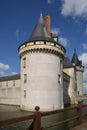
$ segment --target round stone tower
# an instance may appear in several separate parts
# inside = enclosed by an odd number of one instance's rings
[[[30,37],[29,41],[25,42],[24,44],[20,45],[18,49],[21,62],[21,109],[31,111],[33,111],[35,106],[39,106],[41,111],[49,111],[58,109],[63,108],[63,71],[62,73],[63,67],[63,62],[62,62],[64,57],[65,49],[62,45],[59,44],[55,41],[53,39],[50,35],[49,36],[45,27],[46,22],[41,14],[40,17]],[[50,16],[49,19],[50,21]],[[47,21],[50,23],[48,20]]]

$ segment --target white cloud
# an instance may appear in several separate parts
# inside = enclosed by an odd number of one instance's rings
[[[67,46],[68,42],[68,39],[63,37],[59,36],[59,43],[63,45],[63,46]],[[61,30],[58,28],[53,28],[52,27],[51,32],[55,34],[56,33],[57,34],[61,33]]]
[[[87,95],[87,53],[84,53],[78,57],[80,58],[78,59],[82,60],[82,63],[84,67],[83,78],[83,93],[86,93]]]
[[[57,33],[57,34],[61,32],[59,28],[52,28],[51,31],[53,33]]]
[[[16,72],[13,71],[12,73],[10,66],[7,64],[1,63],[0,61],[0,78],[2,76],[13,75],[18,73]]]
[[[5,74],[5,72],[0,70],[0,76],[4,76]]]
[[[83,83],[83,88],[84,86],[83,93],[86,94],[87,94],[87,83]]]
[[[50,4],[52,0],[48,0],[49,5]]]
[[[18,41],[22,38],[26,36],[26,32],[22,29],[24,28],[20,28],[19,30],[19,28],[15,30],[15,36],[17,41]]]
[[[87,67],[87,53],[83,53],[80,57],[79,55],[79,59],[82,60],[83,65]]]
[[[50,4],[56,0],[47,0],[48,4]]]
[[[87,43],[85,43],[82,45],[84,50],[87,50]]]
[[[63,46],[67,46],[68,42],[67,38],[61,37],[59,37],[59,43],[63,45]]]
[[[87,85],[87,53],[83,53],[80,57],[79,55],[79,59],[82,60],[82,63],[84,67],[84,71],[83,76],[84,83],[85,87],[84,85],[85,88]]]
[[[84,82],[87,87],[87,68],[84,68],[83,79]]]
[[[86,27],[85,33],[87,36],[87,29]]]
[[[12,76],[13,75],[17,74],[17,72],[12,72]]]
[[[6,64],[4,64],[0,62],[0,76],[2,76],[6,75],[6,71],[10,70],[10,66]]]
[[[1,63],[0,64],[0,68],[1,72],[3,69],[5,71],[10,69],[9,65]]]
[[[77,17],[75,16],[82,17],[87,17],[87,0],[63,0],[61,13],[65,16],[70,16]]]

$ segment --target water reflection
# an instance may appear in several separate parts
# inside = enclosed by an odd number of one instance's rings
[[[12,106],[0,105],[0,120],[5,120],[11,118],[23,116],[32,114],[32,112],[29,112],[21,111],[19,107]],[[58,122],[64,120],[71,118],[75,116],[77,116],[77,109],[73,109],[72,111],[64,112],[65,113],[60,113],[56,114],[43,117],[42,118],[41,120],[42,126],[47,126],[51,124],[52,123]],[[32,120],[27,120],[29,121],[25,121],[18,123],[13,124],[8,126],[2,127],[0,127],[0,130],[26,130],[27,127],[31,124]],[[63,125],[57,126],[50,128],[46,129],[49,130],[69,130],[75,126],[77,125],[77,120],[73,120],[75,121],[68,122]],[[83,113],[87,113],[87,108],[84,108]],[[87,100],[84,102],[82,103],[87,103]]]

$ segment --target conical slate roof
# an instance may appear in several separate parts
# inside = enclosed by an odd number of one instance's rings
[[[48,36],[47,31],[46,33],[46,29],[44,23],[44,19],[42,15],[43,14],[41,14],[39,19],[31,35],[29,39],[29,43],[31,41],[36,41],[40,40],[43,41],[41,40],[53,42],[56,43],[52,37]]]
[[[82,66],[82,62],[78,59],[78,57],[76,53],[76,51],[75,51],[72,58],[71,62],[78,66]]]

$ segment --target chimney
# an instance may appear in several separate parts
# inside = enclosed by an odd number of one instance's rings
[[[50,15],[46,14],[44,21],[45,27],[48,35],[50,36]]]

